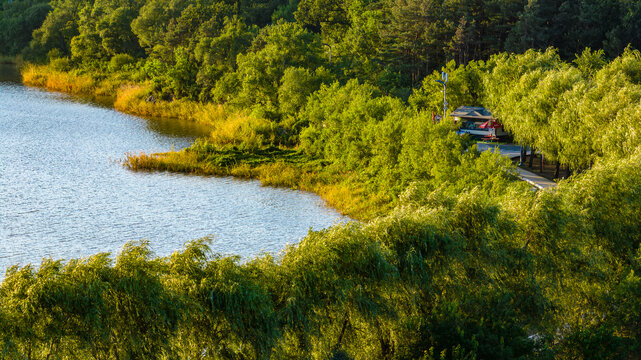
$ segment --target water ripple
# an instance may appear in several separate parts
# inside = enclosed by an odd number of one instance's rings
[[[277,252],[289,243],[294,243],[307,234],[309,228],[321,229],[346,219],[324,205],[318,197],[308,193],[260,186],[258,182],[229,178],[201,177],[156,173],[133,173],[126,170],[116,161],[128,152],[161,151],[188,146],[193,139],[193,129],[173,123],[159,123],[126,115],[60,94],[54,94],[13,84],[0,83],[0,273],[13,264],[39,263],[43,257],[70,259],[102,252],[116,253],[126,241],[148,239],[156,255],[167,255],[180,248],[187,240],[214,235],[213,251],[228,254],[237,254],[247,258],[264,251]]]

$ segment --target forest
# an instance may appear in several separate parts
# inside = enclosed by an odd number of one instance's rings
[[[170,256],[156,257],[145,240],[126,244],[118,255],[98,254],[84,259],[46,260],[39,266],[12,266],[0,286],[0,358],[25,359],[633,359],[641,358],[641,103],[640,3],[632,0],[255,0],[74,0],[26,1],[3,2],[0,14],[0,53],[28,61],[22,70],[24,83],[54,90],[112,97],[116,109],[133,114],[200,121],[211,126],[211,134],[184,150],[159,154],[127,154],[123,164],[134,171],[168,171],[258,178],[264,184],[316,191],[331,205],[360,221],[310,233],[278,254],[264,254],[247,261],[211,253],[208,239],[196,239]],[[520,144],[534,148],[549,160],[570,168],[572,176],[552,191],[536,191],[517,179],[515,164],[497,154],[477,151],[474,139],[457,135],[451,118],[436,124],[431,116],[442,111],[441,71],[449,72],[448,99],[451,111],[461,105],[486,105]]]

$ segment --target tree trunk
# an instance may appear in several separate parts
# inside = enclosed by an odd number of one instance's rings
[[[341,347],[342,340],[346,330],[347,326],[349,322],[349,317],[346,316],[344,321],[336,344],[333,349],[333,353],[334,352],[338,351]]]
[[[554,179],[557,179],[559,177],[560,167],[560,163],[557,159],[556,164],[554,175]]]
[[[544,158],[543,154],[541,154],[540,161],[540,172],[543,173],[544,171]]]
[[[523,166],[526,160],[526,147],[521,145],[520,156],[519,166]]]
[[[531,169],[533,166],[533,162],[535,155],[536,151],[533,145],[532,147],[531,145],[530,156],[528,167]]]
[[[47,354],[45,359],[48,360],[49,360],[53,352],[54,346],[54,342],[53,338],[50,342],[50,345],[48,350],[48,354]]]
[[[380,324],[377,319],[375,323],[377,330],[381,352],[381,359],[390,359],[394,353],[393,344],[389,338],[385,333],[383,329],[382,330]]]
[[[391,344],[390,344],[388,340],[382,337],[379,337],[379,341],[381,349],[381,355],[383,359],[389,359],[393,353]]]

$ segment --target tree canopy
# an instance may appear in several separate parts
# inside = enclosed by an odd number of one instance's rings
[[[11,267],[0,285],[0,345],[2,358],[53,359],[476,359],[638,359],[640,351],[641,192],[641,55],[638,50],[640,3],[626,0],[259,0],[50,0],[13,0],[0,6],[0,51],[50,65],[26,68],[24,77],[66,82],[63,89],[92,88],[117,95],[116,106],[138,114],[204,119],[212,128],[212,135],[179,152],[139,158],[164,170],[250,176],[259,173],[265,183],[297,187],[304,183],[317,192],[331,187],[336,202],[357,194],[376,216],[369,222],[345,224],[314,232],[277,255],[261,255],[247,261],[208,252],[208,239],[195,240],[169,257],[154,257],[146,241],[126,244],[118,255],[98,254],[85,259],[44,260],[40,266]],[[448,71],[450,110],[462,105],[486,105],[519,143],[537,148],[545,157],[579,170],[554,191],[535,191],[516,179],[516,166],[496,153],[478,152],[472,139],[457,135],[451,118],[435,124],[431,115],[441,110],[440,71]]]

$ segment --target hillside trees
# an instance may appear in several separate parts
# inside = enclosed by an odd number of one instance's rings
[[[573,32],[573,25],[578,22],[577,15],[579,11],[578,6],[579,2],[575,1],[564,1],[543,0],[527,2],[524,7],[518,20],[510,32],[506,44],[506,51],[523,52],[529,49],[538,49],[542,50],[551,47],[562,48],[563,56],[573,56],[576,52],[576,40],[569,35]]]
[[[633,32],[636,26],[629,20],[639,12],[638,3],[629,1],[609,0],[605,1],[587,0],[576,1],[572,0],[557,1],[549,0],[541,0],[526,3],[518,20],[510,32],[506,47],[508,51],[522,52],[530,48],[543,50],[550,46],[558,48],[561,56],[567,61],[587,47],[594,49],[604,49],[609,58],[614,58],[621,53],[629,43],[638,49],[639,43]]]
[[[387,58],[387,62],[392,64],[408,77],[411,85],[418,83],[430,70],[430,64],[435,65],[444,62],[443,54],[440,48],[447,40],[447,35],[451,30],[447,26],[443,12],[447,10],[441,6],[440,1],[432,0],[409,0],[405,1],[391,1],[386,4],[389,10],[388,23],[386,23],[382,34],[385,44],[381,49]]]
[[[134,2],[95,1],[92,5],[86,4],[79,13],[78,25],[78,35],[71,39],[71,56],[80,61],[93,61],[103,59],[109,59],[117,54],[128,54],[134,56],[141,56],[141,49],[138,45],[137,40],[130,27],[131,22],[137,15],[141,2]]]
[[[0,8],[0,48],[0,54],[7,55],[17,55],[28,45],[31,40],[31,35],[33,31],[41,26],[44,20],[51,9],[48,0],[23,0],[25,1],[3,2]]]
[[[314,69],[322,64],[321,58],[322,48],[319,38],[296,23],[278,22],[280,23],[265,27],[254,40],[251,47],[247,53],[239,55],[237,59],[238,65],[237,71],[240,82],[236,103],[243,107],[248,108],[255,105],[262,105],[269,111],[276,111],[278,106],[278,89],[285,70],[289,67],[306,67]]]
[[[407,100],[413,91],[423,83],[425,78],[452,60],[462,65],[474,60],[488,60],[492,54],[505,50],[522,52],[530,48],[544,49],[551,45],[556,46],[561,59],[568,60],[588,45],[594,48],[604,48],[606,56],[615,57],[630,43],[636,45],[634,18],[639,10],[635,2],[623,1],[553,1],[543,0],[529,3],[523,0],[407,0],[401,1],[319,0],[291,1],[276,0],[252,1],[203,0],[193,1],[162,0],[118,1],[60,0],[52,2],[52,10],[36,32],[28,54],[42,58],[55,48],[54,57],[73,56],[72,65],[82,63],[90,69],[103,69],[113,56],[123,54],[154,62],[159,61],[168,69],[178,66],[177,62],[186,56],[195,66],[196,78],[189,77],[189,83],[197,83],[198,89],[182,89],[161,94],[164,98],[186,97],[203,101],[227,102],[236,98],[243,72],[237,73],[239,56],[248,60],[258,48],[249,49],[254,37],[270,28],[284,28],[286,22],[295,23],[307,32],[322,48],[313,50],[307,66],[312,71],[318,66],[311,57],[326,59],[324,66],[343,83],[352,78],[375,85],[385,93]],[[164,79],[154,80],[156,92],[170,80]],[[275,116],[277,105],[268,105],[268,112]],[[280,67],[301,66],[300,62],[287,64]],[[135,75],[137,80],[151,74]],[[334,59],[328,67],[330,51]],[[269,103],[275,104],[274,96],[270,95]]]
[[[51,4],[53,8],[48,14],[41,26],[33,32],[33,39],[30,45],[30,51],[34,56],[41,57],[46,56],[49,51],[56,49],[62,55],[71,55],[71,41],[74,36],[78,35],[78,15],[82,8],[90,2],[83,0],[62,0]]]

